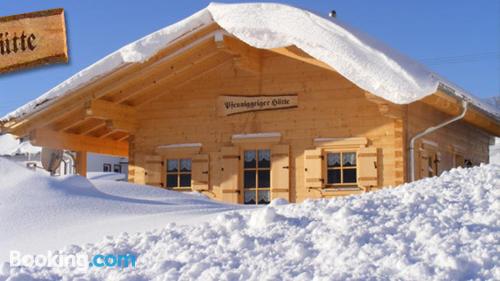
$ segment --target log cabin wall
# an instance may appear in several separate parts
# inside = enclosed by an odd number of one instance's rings
[[[395,137],[395,132],[402,130],[400,122],[382,115],[377,105],[369,101],[362,90],[338,74],[318,67],[275,54],[265,52],[261,57],[261,73],[252,73],[239,69],[230,61],[194,80],[179,89],[143,104],[138,109],[139,127],[130,144],[130,181],[138,183],[150,183],[158,185],[164,184],[165,168],[159,164],[166,159],[158,154],[158,147],[172,144],[201,143],[201,153],[209,155],[209,182],[207,190],[201,191],[216,199],[241,203],[241,195],[226,194],[222,187],[221,170],[224,160],[221,150],[234,145],[231,141],[233,134],[273,132],[281,133],[280,144],[289,145],[289,188],[272,193],[272,197],[283,197],[292,202],[300,202],[307,198],[327,197],[357,193],[362,190],[347,190],[343,191],[308,189],[304,182],[304,150],[315,149],[314,138],[339,138],[362,137],[367,139],[367,146],[378,150],[378,186],[392,185],[402,181],[402,166],[396,174],[395,162],[402,163],[402,155],[396,152],[400,138]],[[218,116],[216,109],[217,97],[221,95],[281,95],[284,94],[298,94],[298,108],[252,112],[226,116]],[[162,169],[162,173],[148,171],[148,166],[155,170]]]
[[[482,163],[488,163],[489,159],[488,153],[488,149],[491,136],[487,133],[463,121],[458,121],[427,135],[418,141],[415,148],[416,154],[416,179],[440,174],[444,171],[459,166],[467,165],[463,162],[469,160],[473,166]],[[408,105],[408,134],[409,138],[431,126],[434,126],[453,117],[443,113],[428,105],[420,101]]]

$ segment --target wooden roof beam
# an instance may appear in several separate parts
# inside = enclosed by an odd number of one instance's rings
[[[73,93],[64,96],[55,101],[51,106],[10,121],[1,123],[2,132],[8,132],[18,136],[26,136],[32,129],[43,127],[57,120],[63,115],[63,112],[74,110],[90,98],[97,98],[101,97],[117,86],[122,86],[124,81],[128,81],[137,76],[137,73],[160,60],[167,55],[185,47],[220,28],[217,24],[214,23],[198,30],[186,36],[179,38],[145,62],[140,64],[126,64],[116,70],[89,83],[72,91]]]
[[[11,125],[5,124],[5,131],[10,133],[21,137],[28,135],[31,130],[38,128],[49,126],[53,123],[60,122],[64,123],[68,117],[73,111],[78,110],[82,108],[82,104],[77,103],[67,107],[66,111],[51,111],[44,115],[34,118],[28,118],[24,119],[19,122],[13,122]],[[60,123],[55,126],[66,126]]]
[[[129,122],[122,120],[106,120],[106,128],[107,128],[112,131],[117,132],[117,131],[131,133],[131,134],[135,133],[135,132],[137,128],[137,124],[134,122]]]
[[[159,63],[146,69],[140,73],[141,76],[133,81],[124,83],[127,86],[118,92],[114,93],[106,94],[108,100],[117,103],[122,103],[134,96],[135,93],[148,86],[156,83],[165,76],[174,75],[179,72],[181,72],[190,67],[192,63],[198,60],[202,60],[207,57],[213,54],[217,51],[213,40],[210,36],[209,38],[178,54],[173,54],[166,59]]]
[[[94,130],[88,133],[87,136],[89,136],[99,138],[104,135],[112,131],[108,128],[105,123],[104,125],[100,126]]]
[[[331,67],[325,63],[314,58],[299,48],[295,46],[288,46],[290,47],[285,47],[279,48],[269,49],[269,51],[297,60],[313,65],[317,66],[321,68],[326,69],[330,71],[336,71]]]
[[[128,142],[117,141],[108,139],[102,139],[94,137],[73,134],[53,131],[54,130],[42,129],[36,129],[30,133],[30,140],[33,145],[58,149],[63,149],[75,151],[81,151],[120,156],[128,157]]]
[[[153,72],[157,71],[170,62],[170,58],[177,54],[186,50],[207,38],[220,27],[215,23],[200,29],[186,37],[180,38],[156,54],[144,63],[138,64],[134,64],[134,69],[126,75],[118,77],[112,80],[113,82],[105,84],[106,85],[94,93],[94,98],[104,98],[114,102],[120,103],[124,101],[114,97],[115,95],[130,91],[131,84],[142,81],[146,77],[150,76],[152,71]],[[142,85],[144,82],[138,84]]]
[[[5,126],[6,131],[15,135],[22,136],[28,135],[30,131],[36,128],[40,128],[46,126],[46,125],[61,119],[66,113],[74,110],[80,107],[88,100],[91,93],[99,92],[99,90],[111,80],[115,80],[119,77],[123,76],[126,71],[134,71],[139,66],[135,65],[127,65],[106,76],[100,78],[86,87],[75,90],[78,93],[66,95],[58,100],[53,104],[48,107],[41,110],[22,117],[20,120],[13,120],[6,123]]]
[[[186,68],[185,71],[169,76],[157,81],[158,82],[145,88],[141,91],[134,94],[135,98],[129,102],[134,106],[137,106],[168,93],[180,87],[206,73],[231,60],[232,59],[222,52],[215,52],[212,56],[208,57],[203,60],[194,62],[190,64],[191,68]]]
[[[137,112],[135,108],[129,105],[117,104],[108,101],[102,100],[91,100],[86,104],[85,111],[87,116],[99,119],[114,120],[125,120],[131,122],[135,121],[137,117]]]
[[[90,119],[86,121],[81,125],[75,128],[68,130],[68,133],[79,134],[85,135],[90,133],[103,126],[105,126],[105,122],[104,120],[96,119]]]
[[[78,110],[71,111],[60,120],[49,125],[46,127],[48,128],[55,131],[65,131],[70,129],[80,124],[81,124],[87,120],[87,116],[83,107],[81,108],[76,109]]]
[[[117,132],[119,131],[112,129],[110,130],[106,133],[105,133],[102,135],[98,136],[98,138],[103,139],[108,137],[116,133]]]
[[[87,131],[87,132],[81,134],[84,135],[92,136],[94,137],[99,136],[107,132],[108,130],[106,126],[106,123],[103,119],[103,123],[101,123],[98,125],[97,125],[92,129]]]
[[[102,100],[92,100],[87,103],[85,112],[87,117],[93,117],[91,118],[101,119],[105,121],[105,126],[112,130],[125,131],[130,133],[134,133],[137,127],[137,112],[135,108],[131,106],[121,104],[117,104]]]
[[[115,140],[120,141],[127,141],[130,136],[129,134],[126,134],[122,136]]]
[[[254,74],[259,74],[261,71],[261,54],[260,50],[249,45],[233,37],[226,36],[221,32],[215,33],[215,39],[216,45],[218,49],[229,54],[233,56],[234,62],[236,67]]]
[[[125,141],[129,138],[130,134],[127,132],[116,129],[111,128],[108,132],[98,137],[101,138],[108,138],[117,141]]]
[[[422,102],[435,108],[440,111],[453,116],[460,114],[461,107],[460,104],[461,102],[458,97],[453,97],[445,93],[440,90],[439,89],[436,93],[426,97],[421,100]],[[496,136],[500,136],[500,122],[489,116],[485,113],[481,112],[479,108],[471,104],[463,120],[480,128],[491,134]]]

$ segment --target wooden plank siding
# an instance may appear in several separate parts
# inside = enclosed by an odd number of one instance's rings
[[[155,100],[139,106],[139,126],[134,139],[133,153],[136,166],[142,166],[138,161],[146,155],[152,154],[157,146],[168,144],[202,142],[202,152],[210,154],[210,171],[212,180],[210,186],[212,196],[220,200],[223,195],[217,173],[217,161],[222,147],[231,144],[232,134],[267,132],[280,132],[282,136],[282,143],[290,145],[290,201],[297,201],[324,196],[345,195],[353,192],[328,192],[323,194],[313,190],[305,190],[303,182],[304,164],[303,154],[306,149],[313,148],[313,139],[320,137],[367,137],[371,145],[380,149],[383,160],[381,171],[381,185],[393,185],[396,181],[396,171],[401,172],[402,155],[399,160],[395,148],[397,130],[395,121],[381,114],[377,105],[367,100],[362,90],[336,73],[305,63],[282,56],[266,54],[262,58],[262,73],[258,75],[237,68],[231,63],[225,64],[216,71],[208,73],[175,90],[158,88],[158,92],[171,91]],[[297,93],[299,102],[299,108],[247,113],[224,117],[216,116],[216,100],[219,95],[272,95]],[[138,176],[134,167],[134,177]]]
[[[427,147],[431,146],[432,150],[440,154],[440,159],[438,165],[438,173],[450,169],[454,167],[454,154],[458,151],[466,159],[470,159],[476,166],[480,163],[488,163],[489,159],[489,155],[488,148],[491,136],[487,133],[462,120],[451,124],[432,133],[425,136],[417,142],[415,150],[416,154],[417,171],[421,169],[419,160],[422,156],[422,150],[428,143]],[[438,124],[451,118],[453,116],[436,110],[431,106],[421,101],[408,105],[408,139],[427,128]],[[421,178],[418,171],[417,178]]]

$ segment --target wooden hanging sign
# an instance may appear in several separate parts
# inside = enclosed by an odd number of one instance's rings
[[[64,9],[52,9],[48,10],[10,16],[0,17],[0,73],[8,72],[39,65],[57,63],[68,63],[68,55]]]
[[[219,96],[217,103],[217,111],[219,116],[225,116],[239,113],[255,111],[268,110],[282,109],[289,108],[293,108],[298,106],[298,98],[296,94],[289,95],[263,96]]]

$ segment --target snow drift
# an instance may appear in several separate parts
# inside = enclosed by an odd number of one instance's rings
[[[212,214],[224,211],[243,208],[243,206],[233,205],[213,201],[202,195],[176,192],[163,189],[107,180],[91,180],[78,176],[70,176],[59,178],[50,177],[44,174],[36,173],[8,160],[0,158],[0,262],[8,259],[10,250],[18,250],[24,252],[40,253],[53,248],[58,248],[68,244],[95,242],[105,235],[118,234],[124,231],[135,232],[162,226],[169,222],[188,223],[197,223],[206,219]]]
[[[67,247],[61,253],[84,253],[90,255],[101,252],[112,253],[134,252],[138,254],[137,268],[103,269],[92,268],[82,275],[64,269],[11,267],[4,263],[1,278],[44,278],[50,280],[112,280],[321,280],[500,280],[499,255],[500,205],[500,166],[485,165],[468,169],[458,168],[436,177],[368,194],[327,200],[309,200],[300,204],[285,204],[281,200],[273,201],[270,206],[254,210],[233,211],[220,214],[216,219],[196,225],[178,225],[171,223],[155,230],[134,234],[125,233],[104,239],[98,243]]]
[[[29,142],[21,142],[17,139],[11,134],[0,134],[0,156],[6,155],[7,156],[13,156],[17,154],[31,154],[33,155],[39,153],[42,148],[34,146]]]
[[[258,3],[226,4],[212,3],[207,7],[183,20],[152,33],[120,49],[74,75],[41,96],[3,117],[0,121],[5,122],[42,109],[61,97],[125,65],[133,63],[142,63],[173,42],[203,27],[215,22],[231,35],[256,48],[269,49],[295,45],[316,59],[325,63],[361,88],[394,103],[407,104],[435,93],[440,83],[454,89],[455,95],[472,103],[499,118],[499,111],[475,98],[464,90],[418,63],[370,37],[335,19],[321,17],[314,13],[287,5],[272,3]]]

